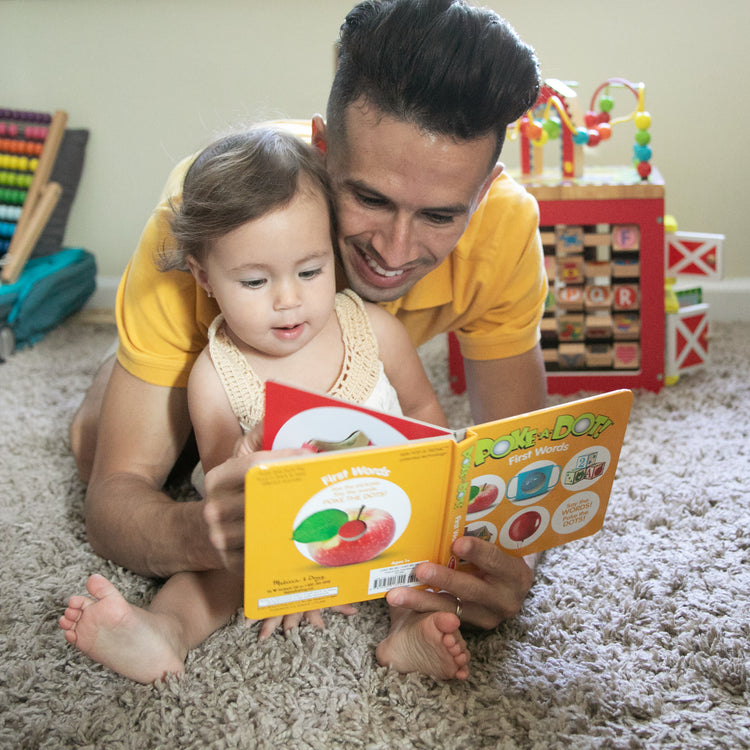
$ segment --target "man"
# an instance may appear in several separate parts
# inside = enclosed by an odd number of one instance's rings
[[[454,329],[461,343],[473,419],[479,422],[542,407],[545,394],[544,371],[538,344],[538,324],[546,294],[536,204],[497,165],[507,126],[534,103],[540,82],[535,53],[494,13],[447,0],[368,0],[355,7],[342,26],[337,70],[324,123],[318,115],[312,121],[312,141],[324,154],[334,188],[341,262],[349,285],[364,298],[380,303],[404,322],[415,344]],[[121,282],[117,304],[120,340],[117,361],[101,371],[73,423],[72,441],[82,477],[89,479],[86,506],[87,532],[96,552],[141,574],[166,576],[180,570],[203,570],[223,566],[241,568],[243,535],[243,477],[249,466],[265,455],[232,459],[207,474],[205,501],[177,504],[161,490],[190,433],[185,387],[190,367],[205,343],[206,328],[218,310],[187,273],[157,271],[158,255],[168,243],[169,196],[178,196],[183,170],[175,170]],[[518,612],[533,580],[533,561],[508,556],[487,542],[466,536],[455,543],[454,552],[479,566],[480,576],[425,563],[416,571],[421,582],[454,595],[456,600],[423,590],[397,589],[388,594],[390,604],[416,610],[457,609],[464,621],[487,629]]]

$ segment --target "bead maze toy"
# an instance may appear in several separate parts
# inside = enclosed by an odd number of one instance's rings
[[[664,302],[664,181],[651,163],[650,115],[645,108],[645,86],[612,77],[596,88],[586,114],[582,113],[574,87],[555,79],[545,81],[535,106],[508,129],[509,140],[520,140],[521,166],[516,178],[539,202],[540,230],[550,291],[541,325],[542,343],[550,393],[571,394],[581,390],[605,391],[621,388],[642,388],[657,392],[664,384],[665,321]],[[584,149],[597,148],[611,136],[614,127],[633,120],[636,130],[632,165],[583,168]],[[463,390],[463,369],[454,340],[449,347],[449,366],[454,391]],[[560,172],[543,167],[544,145],[558,138],[562,145]],[[615,92],[635,97],[635,108],[623,117],[615,117]]]
[[[615,127],[632,120],[636,128],[633,152],[637,173],[642,180],[647,180],[651,172],[651,161],[650,133],[651,117],[645,108],[645,84],[635,84],[623,78],[609,78],[594,91],[586,114],[582,117],[576,92],[570,85],[555,79],[545,80],[534,108],[513,124],[508,133],[509,140],[521,139],[521,171],[524,176],[543,174],[543,150],[546,143],[560,138],[562,146],[561,166],[563,180],[583,177],[583,146],[593,148],[610,139]],[[618,87],[631,91],[636,100],[635,109],[627,115],[613,118],[614,99],[610,92]]]
[[[535,106],[508,130],[511,139],[521,139],[521,172],[518,179],[537,200],[540,212],[540,230],[550,290],[540,330],[550,393],[570,394],[583,389],[643,388],[657,392],[664,384],[664,181],[651,163],[650,116],[645,107],[645,84],[634,84],[622,78],[609,78],[595,89],[586,112],[582,113],[574,87],[556,80],[545,81]],[[632,165],[584,168],[584,150],[598,148],[611,137],[614,128],[632,121],[636,125]],[[562,145],[560,172],[543,168],[544,145],[559,138]],[[636,99],[624,116],[615,116],[615,93]]]
[[[675,383],[681,374],[704,365],[708,353],[708,307],[702,300],[701,289],[674,290],[675,278],[720,278],[722,235],[679,232],[669,216],[665,228],[663,178],[651,164],[651,117],[645,108],[645,85],[611,77],[595,89],[585,116],[581,111],[574,88],[556,79],[546,80],[534,107],[508,129],[509,138],[520,140],[521,158],[519,181],[539,202],[540,232],[550,290],[540,328],[549,392],[566,395],[582,390],[604,391],[620,388],[643,388],[657,393],[663,385]],[[612,128],[632,120],[636,127],[632,166],[583,167],[584,148],[594,148],[611,138]],[[463,362],[455,335],[448,335],[449,380],[455,394],[465,391]],[[620,89],[635,95],[636,106],[628,115],[614,118],[614,93]],[[544,167],[544,145],[559,138],[561,142],[560,174]]]
[[[61,188],[58,183],[48,181],[67,125],[67,114],[59,109],[53,114],[5,109],[0,110],[0,281],[9,285],[16,281],[60,198]]]

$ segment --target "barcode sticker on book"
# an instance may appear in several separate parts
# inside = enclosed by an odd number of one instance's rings
[[[400,586],[415,586],[419,585],[414,572],[416,567],[423,561],[370,570],[368,589],[368,594],[378,594]]]

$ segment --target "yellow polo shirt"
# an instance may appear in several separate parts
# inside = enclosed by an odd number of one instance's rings
[[[539,338],[539,325],[547,292],[536,200],[507,175],[501,174],[491,187],[453,252],[441,265],[415,284],[402,298],[382,305],[404,323],[416,347],[440,333],[455,331],[466,359],[487,360],[519,355],[533,349]],[[170,246],[168,197],[178,196],[190,158],[180,163],[170,175],[161,200],[146,225],[138,245],[125,270],[118,289],[116,309],[119,336],[118,361],[134,376],[155,385],[185,387],[192,364],[207,342],[207,328],[219,310],[214,300],[207,297],[188,271],[159,272],[154,260]]]

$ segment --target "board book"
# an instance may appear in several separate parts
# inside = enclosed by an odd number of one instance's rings
[[[245,617],[262,618],[383,597],[392,587],[418,585],[413,571],[420,562],[429,561],[468,571],[472,567],[452,554],[451,545],[461,535],[474,535],[499,546],[506,553],[520,557],[596,533],[602,526],[632,403],[632,391],[621,390],[455,431],[383,413],[270,381],[266,385],[265,449],[305,447],[309,454],[272,461],[250,468],[245,479]]]

